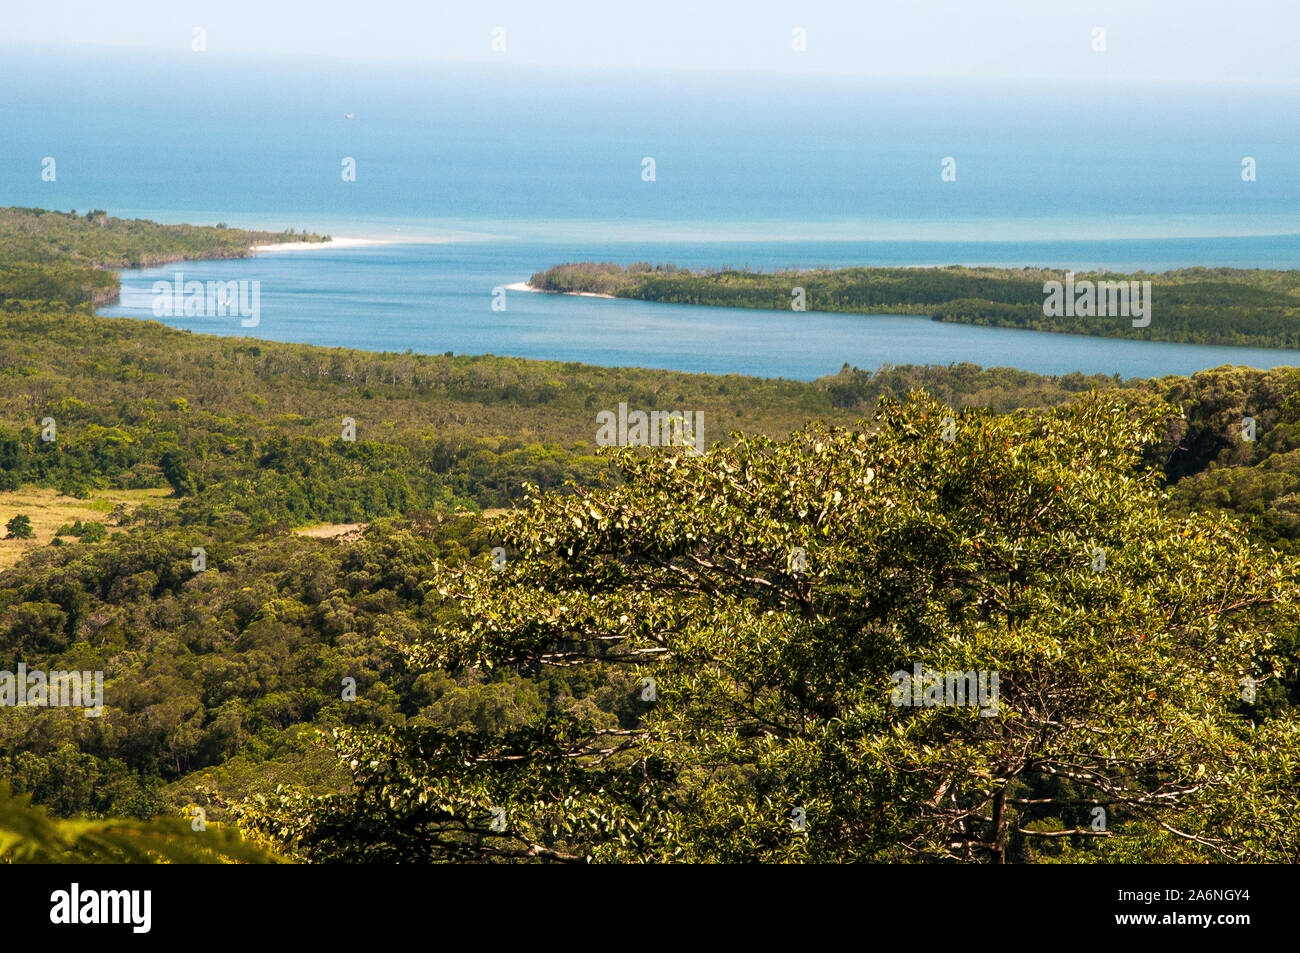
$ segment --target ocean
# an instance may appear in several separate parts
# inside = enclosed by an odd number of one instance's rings
[[[681,72],[602,74],[502,67],[420,68],[318,61],[270,62],[203,53],[147,54],[107,51],[73,59],[37,51],[6,56],[0,66],[0,178],[3,203],[232,226],[296,228],[403,243],[265,255],[237,262],[198,262],[124,274],[122,302],[107,314],[150,318],[154,280],[257,279],[262,293],[261,320],[253,329],[220,319],[165,319],[194,330],[357,348],[499,355],[810,379],[852,364],[970,361],[1058,374],[1074,370],[1136,376],[1187,372],[1224,363],[1300,364],[1297,352],[1205,347],[955,326],[918,318],[742,312],[507,292],[505,311],[491,310],[492,290],[567,260],[671,262],[683,266],[785,267],[964,264],[1160,270],[1191,265],[1288,268],[1300,261],[1300,127],[1288,121],[1300,98],[1291,86],[1122,85],[1099,80],[1023,88],[993,82],[872,80],[829,75],[767,76]],[[43,158],[57,160],[56,181],[41,181]],[[356,181],[343,181],[346,160],[355,163]],[[1247,157],[1256,180],[1242,181]]]

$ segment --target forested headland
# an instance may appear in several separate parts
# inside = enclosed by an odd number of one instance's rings
[[[0,207],[0,300],[42,300],[101,306],[117,301],[119,282],[113,268],[146,267],[181,260],[247,257],[254,245],[285,242],[322,242],[329,237],[297,232],[276,233],[228,228],[224,226],[164,225],[145,220],[119,219],[97,209],[82,214],[28,208]]]
[[[18,860],[204,859],[338,861],[611,861],[1185,862],[1293,859],[1300,847],[1297,609],[1300,605],[1300,370],[1228,368],[1157,380],[1041,375],[971,366],[855,368],[812,382],[606,368],[488,356],[387,354],[198,335],[149,322],[95,317],[80,284],[34,286],[0,277],[0,525],[22,514],[12,501],[37,489],[102,512],[101,518],[0,541],[0,669],[104,671],[104,711],[0,706],[0,833],[22,831],[0,854]],[[596,414],[619,405],[704,411],[711,448],[596,449]],[[891,676],[915,670],[999,673],[999,711],[898,702]],[[365,523],[356,538],[312,538],[294,531],[318,523]],[[111,827],[61,827],[59,818],[134,819]],[[185,252],[191,237],[163,232],[157,254]]]
[[[1151,282],[1148,325],[1135,327],[1129,314],[1106,316],[1070,312],[1052,316],[1045,314],[1045,283],[1063,281],[1064,271],[1041,268],[938,267],[930,268],[846,268],[766,272],[720,268],[695,271],[662,264],[639,263],[631,265],[587,262],[559,265],[533,275],[528,283],[536,289],[560,293],[585,292],[656,302],[790,311],[796,300],[795,289],[801,289],[799,310],[887,315],[923,315],[938,321],[1052,332],[1204,344],[1300,349],[1300,271],[1189,268],[1158,273],[1079,272],[1072,277],[1077,282]]]

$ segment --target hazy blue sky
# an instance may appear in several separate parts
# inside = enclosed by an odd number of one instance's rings
[[[182,3],[177,0],[41,0],[29,3],[6,0],[0,44],[42,48],[101,45],[189,51],[193,27],[205,28],[208,57],[271,54],[436,63],[483,62],[523,65],[836,72],[881,76],[956,76],[1237,81],[1300,81],[1300,61],[1293,46],[1300,34],[1300,2],[1289,0],[1112,0],[1091,3],[1056,0],[652,0],[640,3],[610,0],[490,0],[444,4],[431,0],[222,0]],[[492,30],[504,27],[506,52],[492,52]],[[792,50],[792,30],[806,30],[806,52]],[[1105,29],[1105,52],[1093,51],[1093,30]]]

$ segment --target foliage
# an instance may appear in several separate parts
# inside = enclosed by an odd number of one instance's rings
[[[79,304],[102,304],[117,301],[118,278],[108,267],[145,267],[185,259],[247,257],[253,244],[292,241],[319,242],[325,238],[304,233],[275,233],[186,225],[164,225],[145,220],[122,220],[97,210],[82,218],[72,213],[26,208],[0,208],[0,302],[11,299]]]
[[[284,861],[264,848],[246,842],[235,829],[220,825],[207,825],[206,830],[196,831],[191,820],[184,818],[159,818],[147,821],[117,820],[62,820],[49,817],[46,811],[29,803],[28,799],[13,795],[5,782],[0,782],[0,863],[77,864],[164,863],[273,863]]]
[[[412,663],[458,671],[601,665],[621,670],[625,692],[651,698],[627,727],[545,717],[501,732],[344,732],[337,745],[355,781],[347,795],[285,794],[245,804],[245,824],[310,860],[586,859],[601,861],[962,861],[1027,859],[1044,843],[1116,851],[1155,832],[1195,859],[1283,860],[1300,848],[1292,786],[1297,728],[1293,711],[1260,722],[1240,704],[1241,678],[1276,679],[1297,660],[1278,655],[1273,633],[1295,625],[1296,566],[1263,552],[1231,519],[1167,514],[1157,472],[1141,468],[1142,453],[1159,439],[1160,413],[1096,395],[1042,415],[962,414],[950,443],[942,437],[951,409],[923,397],[886,402],[862,429],[810,427],[781,442],[749,437],[703,456],[622,454],[622,484],[608,490],[541,496],[503,519],[501,533],[516,556],[500,571],[482,562],[435,569],[431,586],[452,614],[406,652]],[[892,673],[931,670],[1001,674],[996,714],[970,706],[900,707],[891,693]],[[1097,831],[1086,821],[1092,805],[1106,808],[1110,824]]]

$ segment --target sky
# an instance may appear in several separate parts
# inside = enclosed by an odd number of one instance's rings
[[[1,1],[6,9],[0,24],[0,47],[68,51],[93,46],[191,52],[199,35],[208,57],[306,58],[436,65],[466,63],[604,70],[682,70],[834,73],[878,77],[972,77],[1044,81],[1084,79],[1220,83],[1300,83],[1300,63],[1293,46],[1300,33],[1300,3],[1295,0],[930,0],[649,0],[474,0],[450,3],[431,0],[114,0]]]

